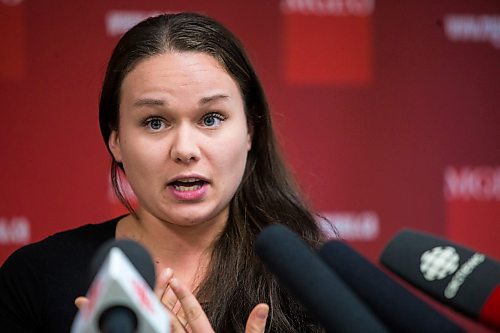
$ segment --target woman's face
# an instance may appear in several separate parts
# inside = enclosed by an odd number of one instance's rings
[[[112,132],[109,141],[110,148],[116,160],[122,163],[129,182],[139,200],[138,216],[147,214],[169,223],[186,226],[209,222],[225,224],[227,220],[229,203],[240,183],[245,169],[247,154],[251,147],[251,135],[247,124],[242,96],[236,82],[214,58],[204,53],[188,52],[168,52],[140,61],[124,79],[121,88],[118,131]]]

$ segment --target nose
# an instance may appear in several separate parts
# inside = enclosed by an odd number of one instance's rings
[[[171,157],[175,162],[187,164],[200,159],[200,151],[199,146],[197,140],[197,135],[196,130],[191,128],[190,124],[180,124],[175,130],[173,134],[174,136],[170,152]]]

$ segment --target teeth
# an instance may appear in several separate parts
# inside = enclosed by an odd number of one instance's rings
[[[200,180],[197,178],[185,178],[183,179],[179,179],[176,181],[183,182],[187,182],[185,183],[191,182],[195,182]]]
[[[198,189],[201,188],[201,185],[197,184],[197,185],[190,186],[186,186],[174,185],[174,188],[178,191],[182,192],[189,191],[193,191]]]

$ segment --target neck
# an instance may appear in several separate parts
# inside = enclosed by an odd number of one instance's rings
[[[173,269],[175,275],[188,285],[195,289],[200,280],[203,279],[210,260],[215,240],[223,230],[225,223],[218,223],[214,221],[209,221],[192,226],[179,225],[160,220],[140,208],[137,212],[137,218],[132,215],[129,215],[119,221],[116,231],[116,238],[128,238],[138,242],[148,249],[152,257],[158,272],[168,267]]]

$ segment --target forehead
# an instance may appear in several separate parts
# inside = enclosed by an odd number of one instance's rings
[[[146,81],[149,79],[165,79],[178,80],[182,79],[199,80],[207,80],[212,79],[225,81],[230,80],[238,86],[238,84],[218,59],[208,53],[185,51],[187,52],[175,51],[169,51],[144,58],[135,63],[129,71],[125,75],[121,84],[121,88],[129,81],[135,80]]]

